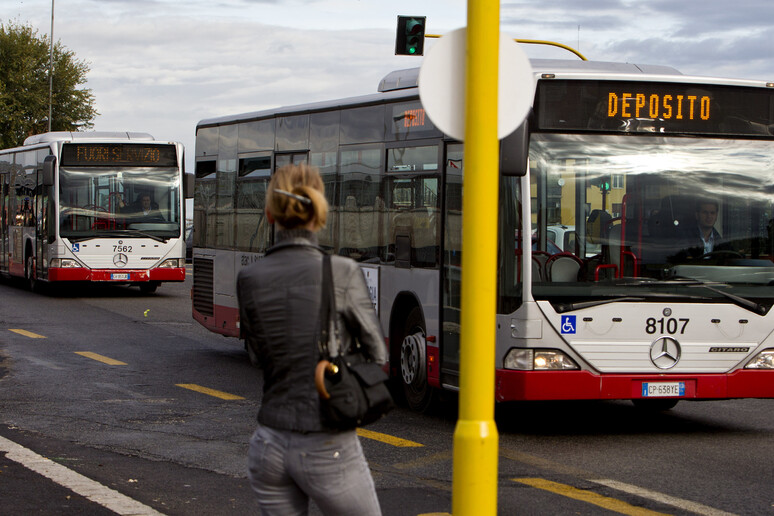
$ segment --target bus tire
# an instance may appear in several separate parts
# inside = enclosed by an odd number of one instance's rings
[[[679,400],[673,399],[633,399],[632,402],[637,409],[650,411],[653,412],[660,412],[667,411],[675,407]]]
[[[428,385],[427,378],[426,334],[421,309],[417,306],[410,311],[406,319],[400,346],[399,361],[399,377],[403,393],[408,406],[413,410],[421,412],[427,411],[432,404],[434,395],[433,389]]]
[[[150,281],[146,283],[141,283],[139,286],[140,291],[145,294],[150,294],[155,293],[159,286],[159,282],[155,281]]]

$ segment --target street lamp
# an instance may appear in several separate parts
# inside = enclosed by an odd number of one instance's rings
[[[55,0],[52,0],[51,15],[50,45],[49,74],[49,101],[48,124],[48,132],[51,132],[52,128],[52,107],[53,85],[53,53],[54,41],[53,37],[54,23],[54,4]]]

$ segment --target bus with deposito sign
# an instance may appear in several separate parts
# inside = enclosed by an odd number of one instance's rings
[[[23,146],[0,151],[0,273],[7,276],[24,278],[31,289],[46,285],[81,282],[137,285],[142,292],[153,293],[162,282],[180,282],[185,280],[185,244],[183,236],[185,216],[183,145],[177,142],[157,141],[147,133],[77,132],[52,132],[28,137]]]
[[[491,202],[498,202],[498,280],[496,324],[496,400],[625,399],[647,408],[668,409],[681,400],[774,397],[774,126],[774,82],[684,76],[671,67],[581,61],[533,60],[535,94],[528,120],[500,143],[500,185]],[[326,251],[359,260],[389,346],[390,371],[413,409],[424,410],[440,389],[458,389],[463,173],[465,169],[464,145],[438,130],[424,111],[417,90],[418,69],[396,71],[383,78],[376,94],[201,120],[197,127],[196,158],[193,318],[214,332],[239,337],[235,280],[240,269],[261,258],[272,243],[273,231],[265,216],[264,194],[272,172],[286,163],[308,162],[321,170],[331,211],[319,242]],[[568,239],[551,241],[559,227]]]

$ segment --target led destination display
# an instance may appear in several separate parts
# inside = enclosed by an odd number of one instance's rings
[[[113,165],[136,166],[159,166],[163,167],[176,166],[177,163],[175,145],[125,144],[87,143],[79,144],[68,143],[63,145],[61,160],[62,166],[92,166]]]
[[[544,80],[539,83],[535,108],[539,130],[570,130],[616,132],[641,132],[684,134],[774,136],[774,89],[696,84],[606,81],[584,81]]]

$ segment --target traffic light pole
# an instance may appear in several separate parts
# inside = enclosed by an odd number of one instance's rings
[[[498,432],[494,421],[495,349],[496,308],[498,191],[499,182],[498,123],[499,10],[500,0],[468,0],[468,17],[465,67],[465,148],[463,212],[461,330],[459,416],[454,435],[452,512],[455,516],[476,515],[495,515],[497,511]]]

